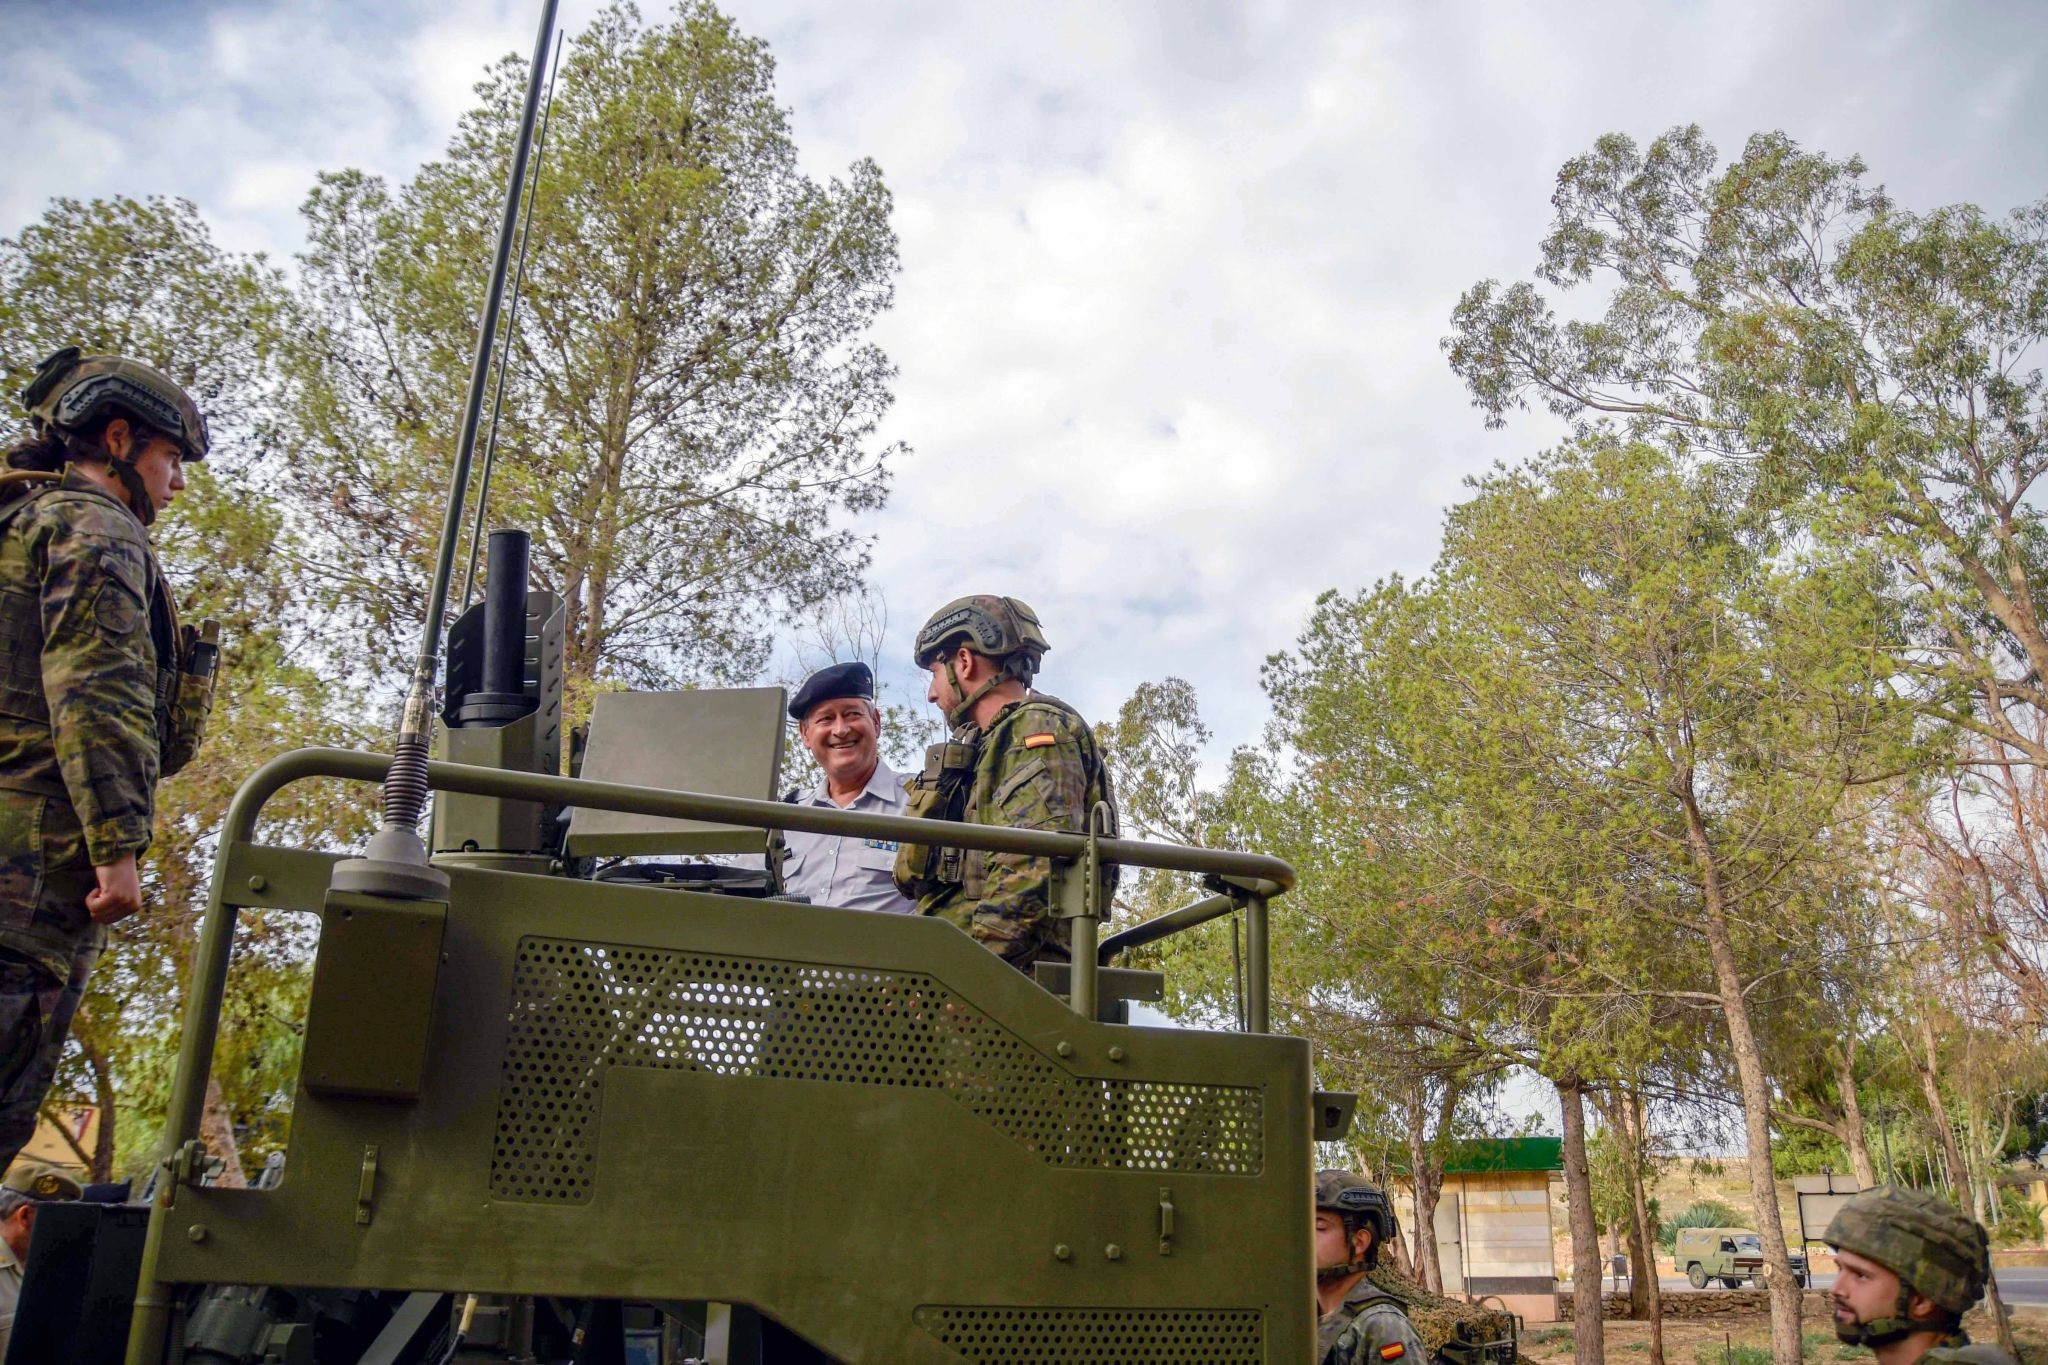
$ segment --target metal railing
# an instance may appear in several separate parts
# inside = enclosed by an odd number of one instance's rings
[[[1061,832],[1019,829],[822,808],[774,801],[647,788],[436,761],[426,767],[432,790],[644,815],[862,838],[880,838],[1045,857],[1070,870],[1085,866],[1091,857],[1120,865],[1197,873],[1226,891],[1097,942],[1094,916],[1075,916],[1070,1004],[1093,1017],[1097,967],[1123,952],[1243,908],[1246,916],[1246,1021],[1248,1032],[1270,1029],[1268,982],[1269,899],[1293,887],[1295,872],[1285,861],[1266,855]],[[233,940],[237,908],[224,893],[231,850],[252,843],[263,807],[283,788],[302,779],[329,778],[380,783],[393,760],[388,755],[330,748],[305,748],[272,758],[244,781],[229,804],[217,853],[213,888],[197,951],[167,1125],[167,1145],[174,1149],[197,1133]]]

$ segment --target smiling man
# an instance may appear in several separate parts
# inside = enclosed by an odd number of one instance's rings
[[[821,783],[808,794],[791,793],[790,800],[805,804],[896,815],[905,813],[906,796],[903,779],[880,760],[879,747],[881,724],[872,670],[863,662],[833,664],[813,674],[798,690],[788,707],[802,742],[824,773]],[[898,892],[892,877],[898,846],[893,840],[860,839],[787,831],[782,877],[786,892],[807,897],[812,903],[883,912],[910,913],[916,905]]]
[[[1983,1227],[1933,1194],[1884,1185],[1854,1196],[1833,1218],[1821,1239],[1836,1250],[1839,1271],[1830,1296],[1836,1334],[1845,1343],[1870,1347],[1880,1365],[1910,1365],[1922,1361],[1965,1361],[1985,1365],[2012,1365],[2011,1357],[1993,1346],[1972,1344],[1960,1325],[1963,1314],[1983,1296],[1990,1273],[1987,1237]]]

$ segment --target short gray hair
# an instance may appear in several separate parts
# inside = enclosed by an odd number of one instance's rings
[[[0,1188],[0,1223],[12,1217],[19,1208],[39,1202],[28,1195],[12,1189]]]

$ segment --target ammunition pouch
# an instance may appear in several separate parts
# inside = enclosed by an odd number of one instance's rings
[[[174,666],[158,670],[157,723],[162,775],[169,776],[187,766],[198,752],[212,708],[217,676],[218,624],[209,620],[196,627],[182,627]]]
[[[963,818],[978,758],[979,741],[952,740],[928,747],[923,771],[906,781],[906,815],[913,818],[939,819],[957,822]],[[893,876],[897,887],[905,896],[918,899],[962,884],[963,851],[957,847],[939,847],[903,841],[899,846]]]

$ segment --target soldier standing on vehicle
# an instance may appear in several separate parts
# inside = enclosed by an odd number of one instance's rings
[[[906,812],[905,781],[879,758],[880,720],[873,672],[867,664],[857,661],[831,665],[810,675],[791,700],[788,711],[798,725],[800,739],[821,770],[822,780],[809,794],[793,790],[784,798],[794,803],[900,816]],[[913,913],[916,904],[898,892],[892,877],[898,842],[786,831],[782,876],[785,890],[818,904],[894,913]]]
[[[1396,1219],[1383,1190],[1361,1177],[1341,1170],[1322,1170],[1315,1177],[1315,1244],[1319,1321],[1317,1343],[1318,1365],[1377,1365],[1381,1362],[1406,1360],[1425,1365],[1430,1358],[1399,1300],[1371,1281],[1366,1273],[1377,1264],[1380,1248],[1392,1237]]]
[[[30,1135],[107,928],[142,908],[137,856],[151,843],[155,785],[194,756],[211,703],[216,644],[210,630],[182,629],[144,530],[185,485],[182,464],[205,457],[209,438],[200,412],[182,389],[157,370],[130,358],[84,355],[74,346],[49,356],[21,396],[31,434],[6,452],[7,473],[0,479],[0,781],[0,1165],[11,1161]]]
[[[1934,1195],[1892,1186],[1882,1186],[1855,1195],[1833,1218],[1821,1239],[1837,1251],[1838,1272],[1831,1294],[1836,1335],[1845,1343],[1870,1347],[1881,1365],[1909,1365],[1921,1361],[1963,1361],[1986,1365],[2013,1365],[2012,1358],[1994,1346],[1972,1344],[1959,1325],[1964,1314],[1983,1296],[1990,1274],[1988,1239],[1982,1226]]]
[[[916,636],[915,659],[931,675],[928,698],[945,713],[954,738],[928,749],[924,771],[909,781],[909,815],[996,826],[1083,833],[1098,802],[1108,805],[1107,832],[1115,833],[1115,809],[1110,778],[1090,729],[1073,707],[1029,688],[1049,645],[1031,608],[1014,598],[983,595],[960,598],[940,609]],[[899,849],[894,881],[922,912],[947,919],[1024,972],[1038,960],[1067,961],[1070,927],[1052,914],[1052,872],[1047,858],[905,844]],[[1113,868],[1105,875],[1104,900],[1114,888]]]

